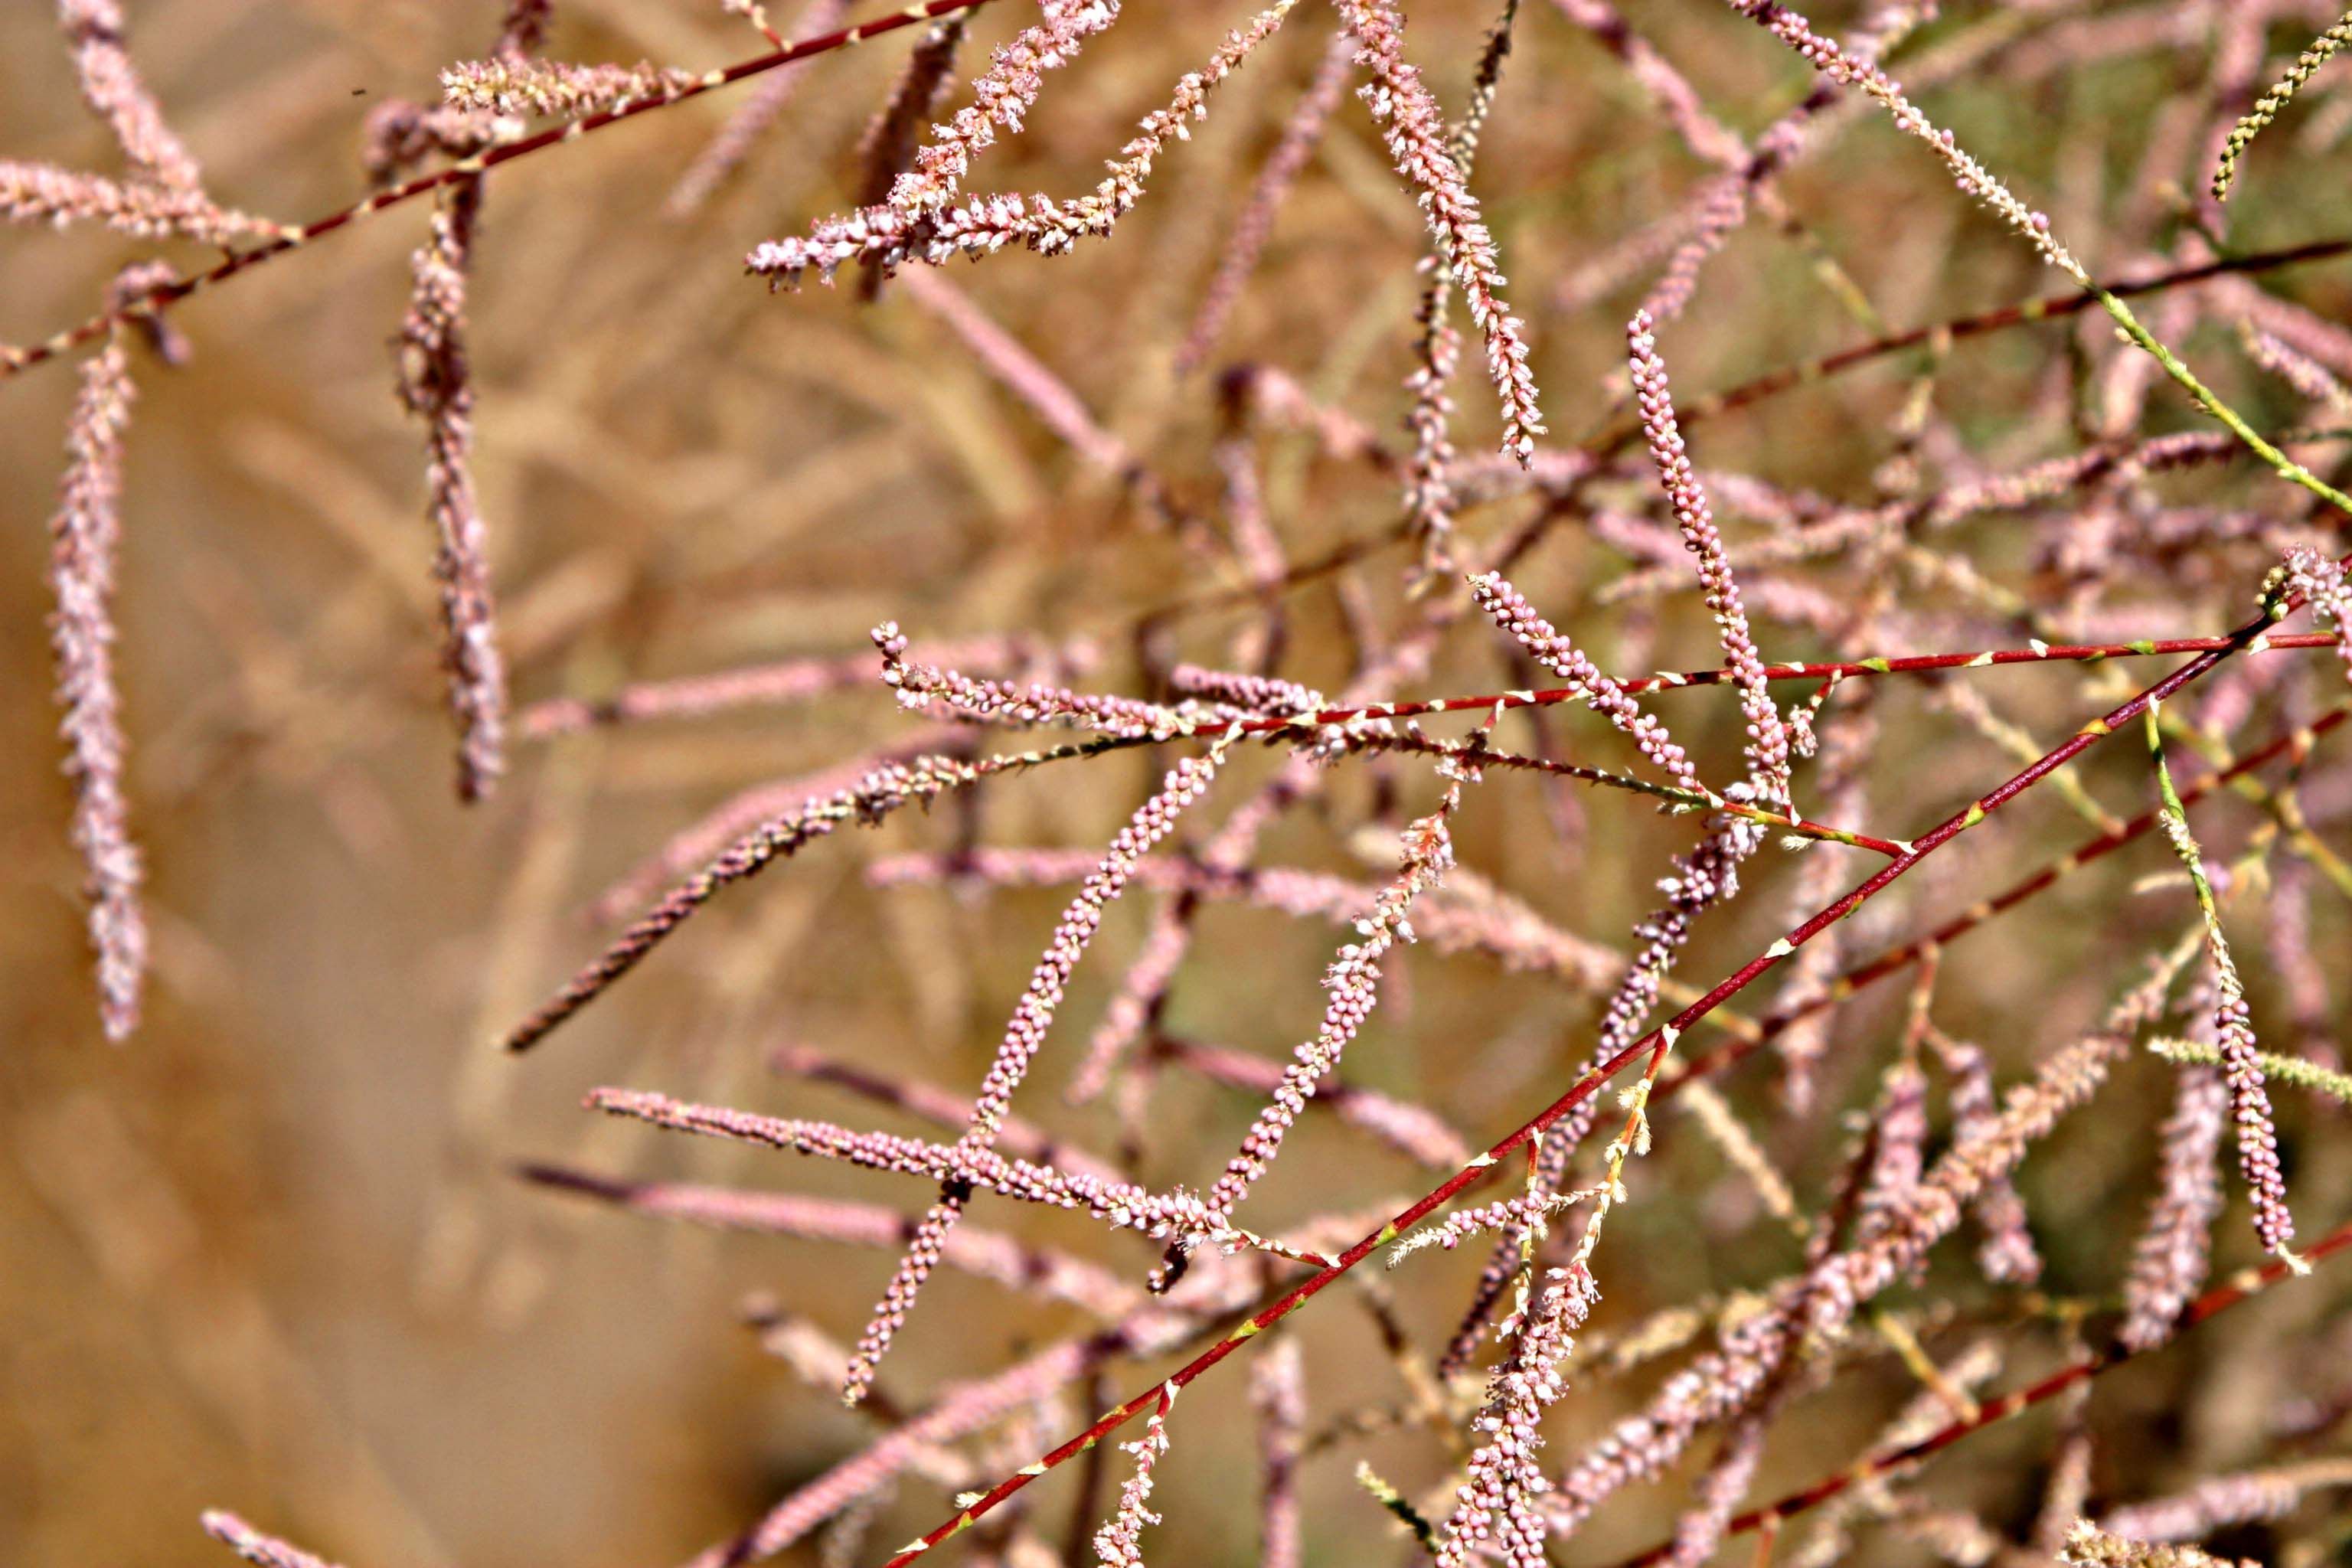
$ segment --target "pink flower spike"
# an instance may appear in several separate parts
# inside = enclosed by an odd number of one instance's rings
[[[120,1042],[137,1028],[148,955],[147,925],[138,895],[143,874],[140,853],[130,835],[124,782],[126,743],[114,660],[113,598],[120,543],[122,439],[134,394],[126,348],[114,337],[87,362],[68,426],[68,460],[51,524],[51,584],[55,603],[50,624],[68,771],[76,780],[71,839],[82,856],[89,940],[96,954],[102,1026],[108,1037]]]
[[[1493,238],[1448,143],[1444,113],[1402,50],[1403,16],[1392,0],[1339,0],[1345,26],[1360,45],[1357,60],[1370,71],[1370,82],[1361,90],[1400,173],[1419,190],[1426,220],[1439,254],[1463,292],[1472,318],[1485,336],[1489,374],[1501,398],[1504,420],[1501,447],[1525,466],[1535,453],[1535,437],[1545,431],[1533,375],[1526,364],[1529,351],[1523,326],[1501,296],[1506,282]]]
[[[58,11],[73,58],[75,74],[87,107],[109,124],[128,162],[141,180],[176,194],[202,196],[201,171],[192,153],[164,121],[162,111],[131,58],[125,41],[126,24],[119,0],[62,0]]]
[[[236,1514],[218,1510],[205,1511],[200,1520],[205,1532],[229,1547],[256,1568],[339,1568],[334,1564],[277,1538],[259,1532]]]
[[[1182,759],[1166,776],[1160,791],[1143,804],[1112,842],[1097,869],[1067,907],[1013,1012],[956,1148],[960,1158],[991,1152],[1012,1097],[1041,1048],[1076,965],[1101,923],[1105,911],[1132,879],[1145,854],[1171,832],[1182,812],[1206,792],[1231,742],[1221,739],[1205,757]],[[875,1368],[900,1327],[971,1195],[971,1183],[961,1167],[950,1171],[862,1336],[844,1383],[844,1401],[854,1404],[870,1385]],[[877,638],[889,658],[896,627],[877,628]],[[1220,1212],[1212,1224],[1225,1223]]]
[[[465,340],[468,274],[482,195],[478,180],[454,185],[446,206],[434,216],[431,237],[413,257],[414,291],[401,333],[400,395],[407,409],[426,423],[428,512],[438,540],[433,573],[440,586],[447,703],[459,732],[457,793],[467,803],[488,799],[503,772],[507,692],[504,661],[497,638],[488,533],[472,476],[473,388]]]
[[[1627,333],[1633,383],[1642,422],[1665,494],[1688,550],[1697,557],[1697,570],[1748,722],[1750,778],[1762,805],[1784,810],[1791,795],[1789,740],[1752,637],[1738,588],[1705,491],[1685,454],[1664,366],[1657,353],[1649,313],[1641,310],[1629,322]]]

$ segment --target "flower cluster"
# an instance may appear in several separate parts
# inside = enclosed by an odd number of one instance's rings
[[[1391,0],[1340,0],[1345,27],[1359,42],[1358,59],[1372,79],[1363,91],[1400,173],[1417,189],[1437,252],[1461,289],[1474,321],[1485,337],[1488,371],[1501,399],[1504,419],[1502,449],[1524,465],[1533,457],[1537,437],[1545,433],[1523,325],[1501,296],[1506,283],[1494,240],[1449,141],[1442,114],[1416,68],[1403,58],[1403,16]]]

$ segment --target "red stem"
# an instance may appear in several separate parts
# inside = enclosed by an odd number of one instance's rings
[[[1979,902],[1925,936],[1885,952],[1832,978],[1814,999],[1760,1019],[1755,1030],[1688,1062],[1659,1086],[1660,1098],[1670,1095],[1685,1081],[1727,1068],[1777,1037],[1799,1020],[1843,1002],[1858,990],[1903,969],[2053,885],[2073,870],[2109,854],[2147,833],[2160,821],[2160,812],[2150,810],[2089,839],[1994,897]],[[2180,791],[2184,805],[2191,804],[2285,754],[2305,755],[2318,736],[2352,719],[2352,706],[2338,706],[2306,726],[2296,728]]]
[[[1928,1457],[1985,1427],[2043,1402],[2140,1353],[2116,1342],[2037,1381],[1983,1404],[1975,1415],[1955,1421],[1928,1436],[1902,1449],[1867,1458],[1763,1507],[1735,1517],[1726,1528],[1732,1534],[1777,1526],[1782,1521],[1832,1498],[1859,1482]],[[2271,1287],[2294,1271],[2286,1261],[2274,1259],[2259,1268],[2247,1270],[2199,1298],[2186,1309],[2179,1327],[2191,1328]],[[2352,1222],[2347,1222],[2305,1250],[2303,1258],[2313,1263],[2352,1245]],[[1673,1556],[1670,1542],[1618,1564],[1616,1568],[1651,1568]]]
[[[2158,639],[2093,645],[2045,645],[2036,647],[1943,653],[1846,661],[1767,665],[1764,672],[1769,679],[1830,679],[2051,662],[2093,662],[2112,658],[2186,653],[2216,654],[2244,647],[2252,651],[2333,647],[2339,639],[2332,633],[2263,635],[2242,631],[2221,637]],[[1465,711],[1482,712],[1557,705],[1583,699],[1581,688],[1554,688],[1324,709],[1308,713],[1200,722],[1182,731],[1189,736],[1269,733],[1294,728],[1312,729],[1367,719],[1399,719]],[[1636,693],[1725,683],[1732,678],[1724,668],[1621,679],[1622,689]]]
[[[921,0],[888,16],[801,41],[709,72],[676,93],[632,101],[558,125],[381,191],[352,205],[293,229],[251,249],[237,252],[209,270],[173,279],[131,299],[127,303],[26,349],[0,346],[0,379],[37,365],[96,338],[131,317],[152,314],[213,285],[373,214],[556,144],[771,70],[958,11],[976,9],[989,0]]]
[[[1954,342],[2030,322],[2071,317],[2101,303],[2097,295],[2086,292],[2041,298],[1965,319],[1915,329],[1851,347],[1804,363],[1775,371],[1728,390],[1696,400],[1684,416],[1685,425],[1732,410],[1867,361],[1930,343]],[[2312,243],[2275,252],[2221,259],[2129,282],[2107,285],[2105,292],[2118,298],[2132,298],[2223,276],[2336,258],[2352,252],[2352,238]]]

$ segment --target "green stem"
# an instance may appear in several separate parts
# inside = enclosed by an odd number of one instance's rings
[[[2088,288],[2127,336],[2157,359],[2168,374],[2208,412],[2284,478],[2309,490],[2343,513],[2352,516],[2352,499],[2324,481],[2273,446],[2199,380],[2187,365],[2140,322],[2126,302],[2109,290],[2093,282]]]

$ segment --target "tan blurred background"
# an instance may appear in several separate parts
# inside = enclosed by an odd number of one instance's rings
[[[844,1249],[684,1231],[522,1188],[508,1167],[537,1156],[920,1205],[909,1186],[644,1134],[578,1110],[599,1082],[871,1122],[871,1110],[767,1075],[763,1049],[798,1039],[960,1089],[973,1082],[1058,900],[867,891],[858,868],[878,851],[953,842],[955,813],[825,845],[721,905],[536,1056],[505,1059],[490,1041],[600,940],[580,908],[670,832],[729,795],[909,732],[882,693],[533,747],[488,808],[457,807],[439,702],[418,438],[394,402],[390,344],[425,209],[417,204],[260,269],[177,312],[196,353],[177,372],[140,362],[121,604],[135,830],[147,851],[157,965],[147,1026],[121,1049],[97,1037],[48,694],[43,538],[72,372],[50,365],[0,395],[0,1563],[218,1562],[194,1517],[216,1504],[360,1568],[664,1563],[720,1537],[852,1446],[862,1426],[758,1352],[736,1310],[762,1289],[853,1334],[889,1265]],[[481,459],[511,664],[524,699],[803,653],[849,653],[884,616],[933,637],[1014,629],[1100,639],[1118,687],[1132,616],[1215,578],[1076,462],[909,300],[769,297],[737,264],[748,245],[839,205],[852,143],[901,57],[898,43],[822,60],[740,180],[690,223],[661,216],[667,189],[731,104],[708,99],[524,162],[490,180],[473,311]],[[153,0],[131,5],[134,51],[225,202],[298,220],[352,197],[361,120],[488,43],[497,6],[450,0]],[[1209,497],[1213,398],[1165,368],[1248,175],[1325,37],[1312,6],[1241,77],[1110,244],[953,273],[1160,470]],[[1699,173],[1591,42],[1531,4],[1484,165],[1563,439],[1599,418],[1622,310],[1549,311],[1550,281],[1669,205]],[[1419,226],[1359,105],[1345,105],[1218,357],[1265,357],[1394,428]],[[1590,1000],[1478,963],[1417,956],[1354,1068],[1491,1137],[1547,1099],[1589,1038]],[[2053,286],[1910,150],[1870,124],[1790,178],[1789,195],[1897,325],[1998,304]],[[2202,69],[2190,47],[1937,100],[2109,267],[2150,107]],[[1985,938],[1947,985],[1956,1026],[2013,1021],[1990,1042],[2012,1071],[2101,1002],[2073,976],[2172,929],[2178,910],[2126,893],[2146,856],[2088,878],[2038,925]],[[1464,857],[1587,935],[1618,941],[1680,833],[1617,799],[1584,799],[1584,839],[1554,852],[1542,792],[1506,779],[1465,818]],[[1145,5],[1063,79],[986,185],[1073,193],[1235,15]],[[1853,338],[1797,248],[1751,228],[1717,265],[1670,350],[1680,385],[1711,387]],[[1173,1008],[1185,1031],[1274,1055],[1310,1027],[1330,932],[1217,910]],[[1709,462],[1851,493],[1881,454],[1900,377],[1875,372],[1709,428]],[[2115,1426],[2172,1410],[2152,1464],[2226,1458],[2259,1405],[2298,1374],[2250,1325],[2115,1384]],[[2121,1084],[2096,1146],[2052,1151],[2030,1183],[2062,1284],[2112,1280],[2152,1153],[2077,1165],[2162,1114],[2160,1074]],[[1692,1224],[1743,1199],[1699,1149],[1640,1213],[1608,1310],[1624,1313],[1786,1267],[1786,1241],[1695,1249]],[[1238,1378],[1192,1398],[1167,1484],[1170,1554],[1197,1563],[1250,1560],[1253,1481]],[[111,151],[79,108],[45,4],[0,9],[0,153],[110,169]],[[555,57],[709,65],[759,51],[708,0],[561,0]],[[934,1284],[884,1380],[914,1394],[1070,1324],[961,1279]],[[1732,123],[1752,132],[1805,87],[1765,41],[1695,0],[1633,6]],[[16,229],[0,237],[0,338],[26,342],[89,312],[126,244]],[[1138,797],[1143,773],[1125,761],[989,791],[976,824],[990,843],[1099,844]],[[1311,462],[1296,443],[1269,448],[1274,521],[1295,560],[1393,520],[1389,486]],[[1412,1169],[1317,1127],[1266,1200],[1278,1217],[1419,1190]],[[1192,1180],[1229,1149],[1247,1104],[1180,1086],[1151,1120],[1147,1171]],[[2060,342],[2053,331],[1972,350],[1947,411],[1993,436]],[[1919,824],[1997,774],[1966,741],[1906,748],[1883,790],[1889,817]],[[1314,1561],[1389,1560],[1388,1526],[1348,1485],[1343,1454],[1310,1478]],[[2080,835],[2065,813],[2036,802],[1961,875],[1921,880],[1940,909]],[[1318,1413],[1381,1385],[1362,1314],[1332,1300],[1310,1342]],[[2341,229],[2340,160],[2308,200],[2253,190],[2237,221],[2248,244]],[[1415,52],[1451,100],[1487,9],[1448,3],[1415,14]],[[1765,893],[1706,933],[1687,973],[1708,979],[1768,937],[1790,873],[1776,861]],[[1277,835],[1271,858],[1339,866],[1370,796],[1350,783],[1331,816]],[[1302,678],[1337,677],[1335,600],[1310,591],[1292,623]],[[2352,1162],[2311,1142],[2297,1195],[2315,1225],[2342,1213]],[[1891,1375],[1817,1413],[1823,1441],[1860,1441],[1902,1384]],[[1084,1029],[1140,927],[1120,910],[1064,1027]],[[1574,1560],[1647,1542],[1665,1517],[1646,1499],[1612,1513]],[[1433,689],[1492,687],[1495,650],[1474,634],[1451,642]],[[1027,1216],[994,1216],[1141,1269],[1149,1250]],[[1656,630],[1662,663],[1709,662],[1705,626],[1678,611]],[[1466,1258],[1412,1282],[1416,1321],[1445,1322]],[[1522,581],[1561,590],[1599,556],[1567,536]],[[910,1482],[874,1539],[933,1523],[942,1500]],[[1487,440],[1492,418],[1474,373],[1462,388],[1465,447]],[[1184,622],[1183,649],[1213,659],[1236,619]],[[1677,718],[1695,744],[1730,745],[1727,708]],[[1372,1447],[1402,1479],[1429,1479],[1427,1446]],[[2306,300],[2352,300],[2342,267],[2294,280]],[[1794,1128],[1780,1152],[1817,1178],[1827,1142]],[[2122,804],[2144,787],[2128,757],[2094,769]],[[1040,1085],[1038,1115],[1108,1142]],[[2030,1454],[2047,1428],[1980,1439],[1993,1456]],[[2036,721],[2070,723],[2071,689],[2057,679]],[[1767,1487],[1817,1471],[1801,1454],[1768,1465]],[[2317,1291],[2257,1309],[2309,1322]],[[2342,909],[2326,908],[2321,952],[2344,952]],[[1393,553],[1362,579],[1393,605]]]

